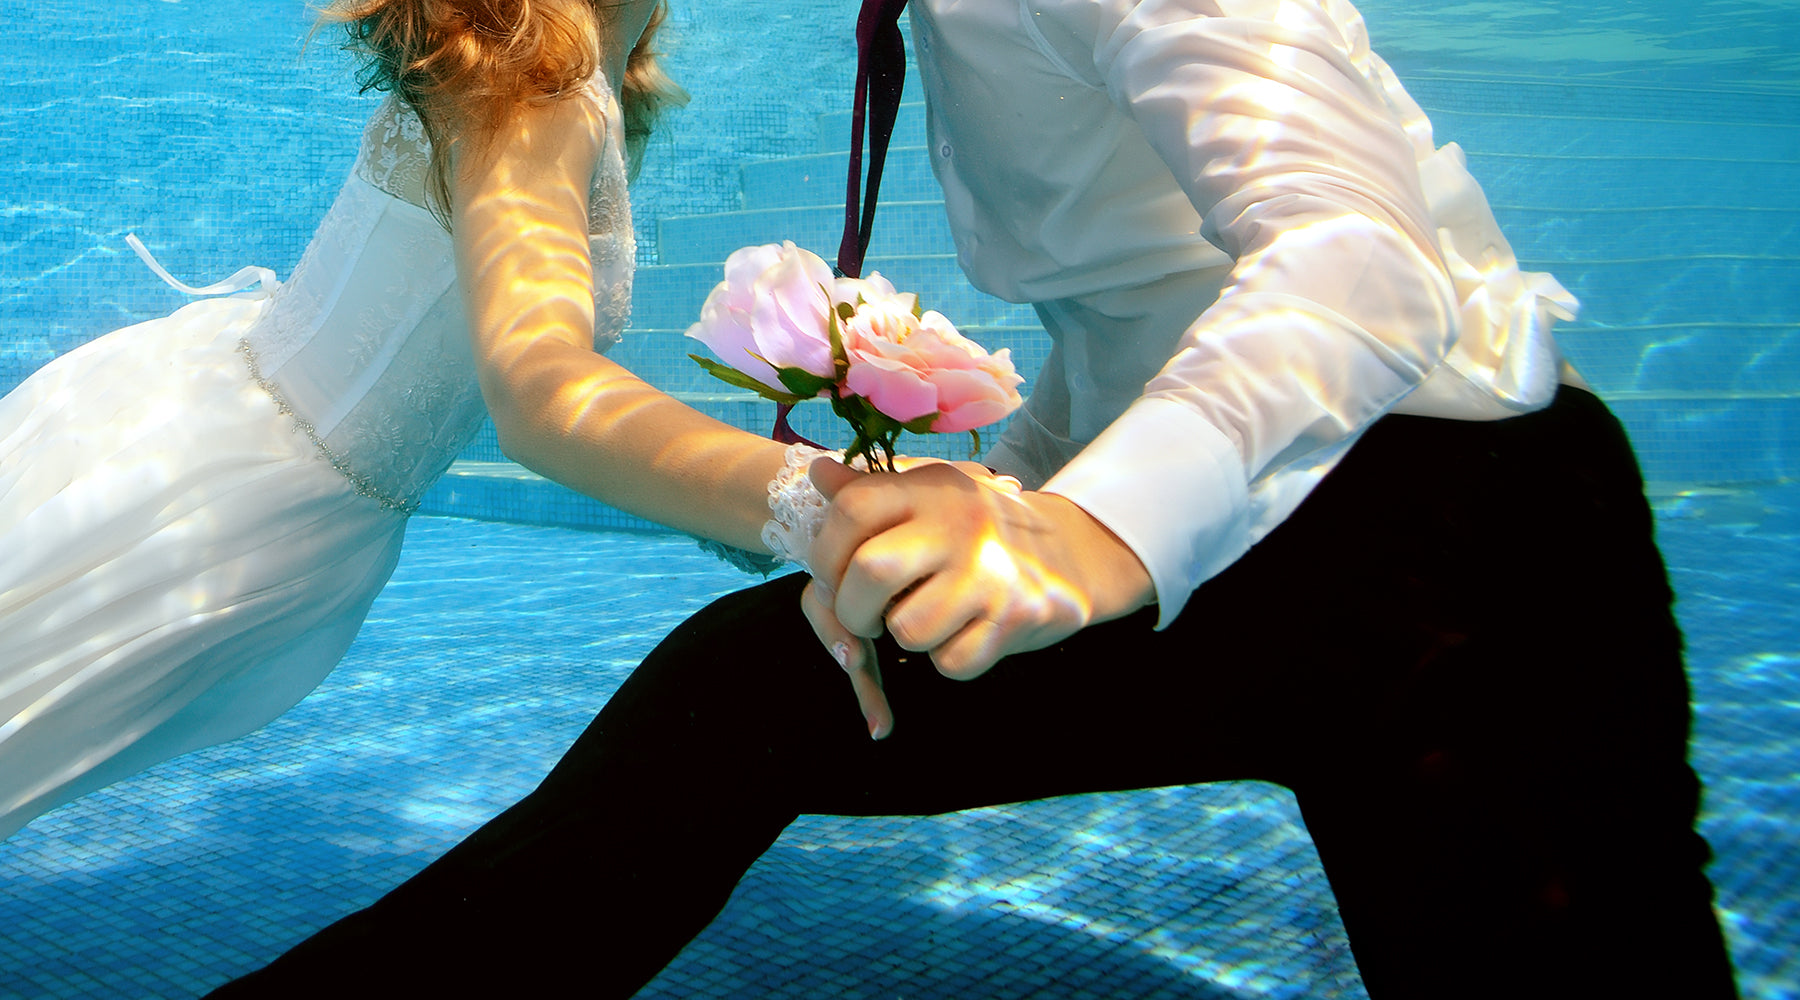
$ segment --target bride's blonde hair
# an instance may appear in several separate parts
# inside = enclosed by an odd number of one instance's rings
[[[552,101],[575,90],[595,73],[601,32],[606,30],[604,0],[335,0],[321,12],[324,20],[344,24],[351,48],[366,60],[357,78],[363,88],[391,92],[419,116],[430,142],[432,160],[427,190],[435,212],[447,218],[450,203],[448,153],[459,141],[478,154],[521,106]],[[687,103],[687,94],[664,73],[653,41],[668,12],[661,0],[630,54],[621,87],[628,170],[634,179],[641,166],[645,144],[663,110]]]

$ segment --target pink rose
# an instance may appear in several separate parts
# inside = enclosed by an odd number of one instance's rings
[[[725,280],[712,290],[688,335],[707,345],[724,363],[693,355],[695,361],[720,380],[789,406],[807,396],[830,397],[832,410],[851,425],[856,437],[846,451],[846,461],[861,456],[874,466],[893,469],[897,438],[903,431],[964,432],[995,422],[1019,407],[1021,382],[1005,349],[991,355],[964,336],[940,313],[920,311],[915,294],[901,293],[877,272],[863,279],[835,278],[822,259],[789,243],[741,248],[725,262]],[[840,334],[841,350],[833,351],[833,326]]]
[[[863,302],[876,302],[893,298],[898,294],[893,284],[878,272],[872,272],[865,278],[836,277],[832,290],[831,298],[834,306],[841,303],[856,306]],[[909,302],[916,302],[916,295],[905,293]]]
[[[935,413],[931,432],[953,433],[985,426],[1011,413],[1022,401],[1016,387],[1024,380],[1016,374],[1006,348],[992,354],[961,335],[947,319],[933,310],[916,317],[912,313],[912,295],[892,295],[864,303],[843,325],[844,346],[849,363],[845,386],[892,419],[904,424]]]
[[[793,367],[828,378],[834,374],[827,323],[828,293],[835,277],[822,259],[790,242],[742,248],[729,256],[724,267],[725,280],[714,287],[702,306],[700,320],[686,331],[687,336],[700,341],[728,365],[772,389],[785,391],[774,369]]]
[[[750,328],[763,358],[776,368],[797,368],[828,379],[836,374],[829,337],[828,316],[831,305],[827,291],[836,280],[830,267],[818,256],[785,241],[775,262],[755,280]]]
[[[754,284],[764,271],[775,263],[781,248],[771,244],[741,248],[730,255],[724,264],[724,279],[709,294],[701,308],[700,320],[688,328],[686,336],[700,341],[725,363],[773,389],[782,389],[773,368],[755,357],[761,353],[751,329],[751,314],[755,299]]]

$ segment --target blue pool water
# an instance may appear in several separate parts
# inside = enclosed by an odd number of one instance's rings
[[[741,578],[674,537],[428,518],[416,520],[400,567],[347,659],[315,695],[256,735],[176,760],[48,815],[0,847],[0,996],[188,996],[266,961],[314,928],[371,901],[533,786],[650,645],[709,596],[740,585]],[[651,987],[650,996],[1115,998],[1125,996],[1363,997],[1326,882],[1290,795],[1271,785],[1243,783],[1087,796],[917,820],[802,819],[753,870],[721,918]],[[1800,555],[1800,487],[1667,503],[1657,524],[1679,594],[1698,708],[1695,762],[1708,783],[1704,830],[1719,856],[1712,869],[1746,997],[1793,998],[1800,970],[1791,933],[1800,914],[1800,792],[1792,778],[1800,743],[1800,630],[1792,623]]]
[[[1464,144],[1525,262],[1557,273],[1585,302],[1562,342],[1630,427],[1648,472],[1687,634],[1696,704],[1695,762],[1708,784],[1704,829],[1715,849],[1719,903],[1746,997],[1800,997],[1800,786],[1800,485],[1800,254],[1800,66],[1793,0],[1429,5],[1363,2],[1374,38],[1448,139]],[[0,997],[185,997],[258,965],[333,917],[367,903],[532,786],[646,650],[699,604],[745,580],[671,534],[571,529],[629,522],[510,471],[485,439],[430,501],[436,515],[415,520],[401,566],[347,659],[315,695],[259,734],[170,763],[50,814],[0,845]],[[1323,875],[1287,793],[1251,783],[1074,798],[919,821],[806,818],[754,870],[722,917],[649,990],[654,996],[1363,996]],[[139,231],[176,275],[211,280],[250,262],[289,270],[347,168],[370,99],[352,96],[347,64],[323,36],[300,54],[308,19],[301,0],[266,0],[226,17],[198,0],[4,0],[9,46],[0,47],[0,391],[85,339],[180,304],[124,250],[123,233]],[[849,52],[845,1],[675,3],[675,68],[697,98],[658,142],[636,202],[643,270],[625,362],[697,404],[754,427],[767,411],[707,393],[681,355],[679,333],[717,273],[718,246],[787,236],[825,248],[840,182]],[[1030,363],[1042,350],[1028,313],[973,293],[954,279],[928,174],[907,147],[919,115],[905,112],[873,265],[930,291],[932,303]]]

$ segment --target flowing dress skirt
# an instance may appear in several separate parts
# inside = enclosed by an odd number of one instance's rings
[[[172,756],[251,732],[296,703],[325,677],[347,649],[398,558],[406,517],[357,494],[250,375],[238,341],[267,306],[266,298],[200,300],[170,315],[104,336],[47,364],[0,401],[0,837],[7,836],[44,811]]]

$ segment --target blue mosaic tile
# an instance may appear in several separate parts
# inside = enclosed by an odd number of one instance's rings
[[[344,663],[309,700],[258,734],[181,758],[55,811],[0,846],[0,996],[188,996],[263,962],[314,928],[377,897],[532,786],[645,650],[701,602],[744,581],[678,538],[418,518],[394,580]],[[1222,996],[1232,991],[1279,997],[1353,998],[1363,996],[1328,887],[1289,793],[1249,782],[1073,797],[920,819],[802,817],[754,867],[722,914],[645,993],[646,997],[758,995],[777,998]],[[1704,827],[1718,854],[1712,872],[1748,998],[1790,997],[1800,960],[1779,942],[1800,911],[1788,875],[1800,875],[1800,793],[1788,778],[1800,741],[1800,664],[1790,610],[1800,585],[1800,486],[1768,491],[1690,491],[1659,503],[1659,529],[1679,593],[1697,704],[1695,763],[1709,782]]]
[[[747,163],[740,172],[744,208],[769,209],[815,205],[843,205],[849,153],[842,151]],[[933,174],[930,160],[922,143],[903,146],[895,142],[890,148],[879,191],[881,201],[942,201],[942,192]]]
[[[724,212],[702,216],[664,217],[658,225],[658,242],[664,260],[669,263],[720,261],[741,246],[791,240],[829,260],[833,259],[843,230],[843,207],[832,205]],[[953,246],[941,200],[906,202],[883,199],[880,203],[868,253],[888,255],[940,253]]]

